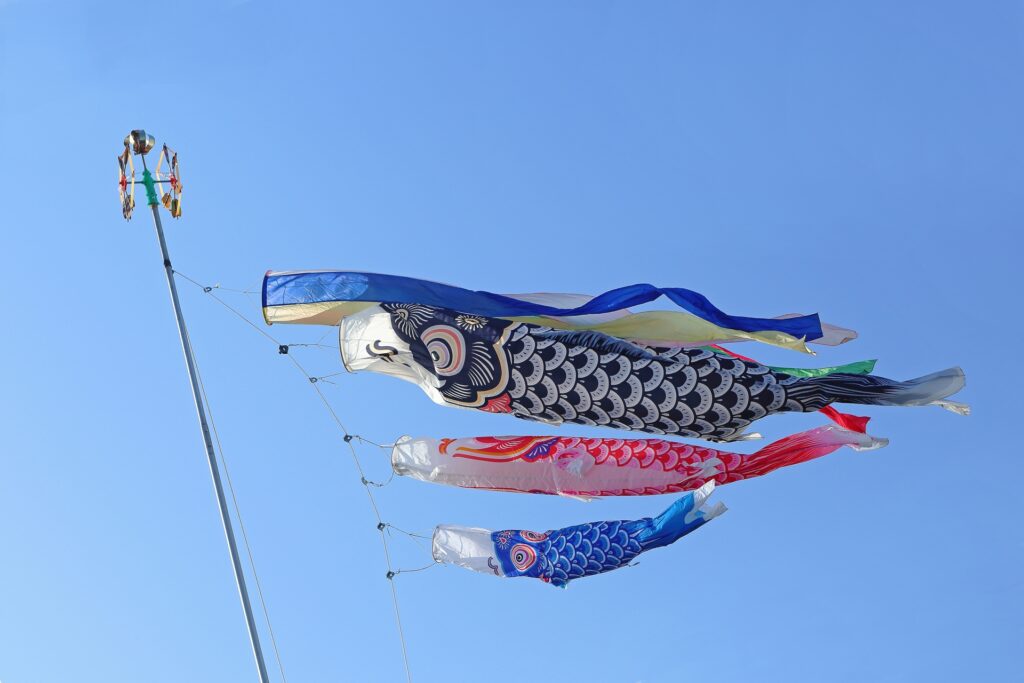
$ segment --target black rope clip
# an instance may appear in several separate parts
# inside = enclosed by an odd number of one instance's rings
[[[284,355],[288,354],[289,352],[289,346],[287,345],[279,345],[279,349],[278,350],[279,354]]]
[[[317,383],[319,378],[315,377],[310,377],[308,378],[310,382],[310,383],[314,384]]]
[[[209,286],[205,286],[203,287],[203,291],[204,293],[208,293],[212,292],[212,290],[213,288]]]
[[[343,440],[347,443],[352,441],[354,437],[353,436],[349,434],[345,434],[343,438]]]
[[[392,571],[389,570],[386,574],[386,579],[391,580],[396,576],[396,572]]]
[[[378,523],[377,528],[379,531],[384,531],[384,530],[387,526],[387,524],[383,522],[379,522],[381,523]]]

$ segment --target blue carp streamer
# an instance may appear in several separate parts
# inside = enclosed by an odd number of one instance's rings
[[[435,560],[502,577],[531,577],[562,588],[575,579],[615,570],[628,565],[641,553],[673,543],[725,511],[725,506],[721,502],[707,509],[704,504],[713,491],[714,483],[710,482],[700,488],[680,498],[660,515],[636,520],[592,522],[539,533],[526,530],[505,530],[493,532],[482,529],[443,525],[436,528],[433,537],[433,553]]]

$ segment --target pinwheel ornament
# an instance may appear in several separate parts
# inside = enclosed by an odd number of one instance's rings
[[[126,138],[123,152],[118,157],[119,170],[118,187],[123,217],[127,220],[131,219],[135,206],[135,174],[132,150],[129,142]]]
[[[181,218],[181,202],[182,188],[180,167],[177,153],[164,144],[162,148],[155,171],[155,179],[157,183],[165,184],[166,187],[160,197],[161,204],[165,207],[174,218]]]

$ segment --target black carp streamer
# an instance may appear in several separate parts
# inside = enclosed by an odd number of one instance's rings
[[[835,373],[812,377],[799,377],[775,370],[754,361],[725,356],[706,349],[639,346],[595,331],[569,331],[468,314],[431,306],[385,303],[344,319],[340,328],[342,357],[347,369],[388,373],[418,384],[436,402],[554,424],[566,422],[719,441],[736,440],[756,420],[775,413],[816,411],[833,403],[906,406],[935,404],[965,414],[967,406],[944,400],[965,386],[963,370],[955,367],[909,381],[896,381],[870,374]]]

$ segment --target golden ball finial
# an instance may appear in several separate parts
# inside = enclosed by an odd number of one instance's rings
[[[155,138],[144,131],[139,129],[137,130],[132,130],[125,139],[125,145],[130,147],[135,154],[144,155],[151,151],[155,144]]]

